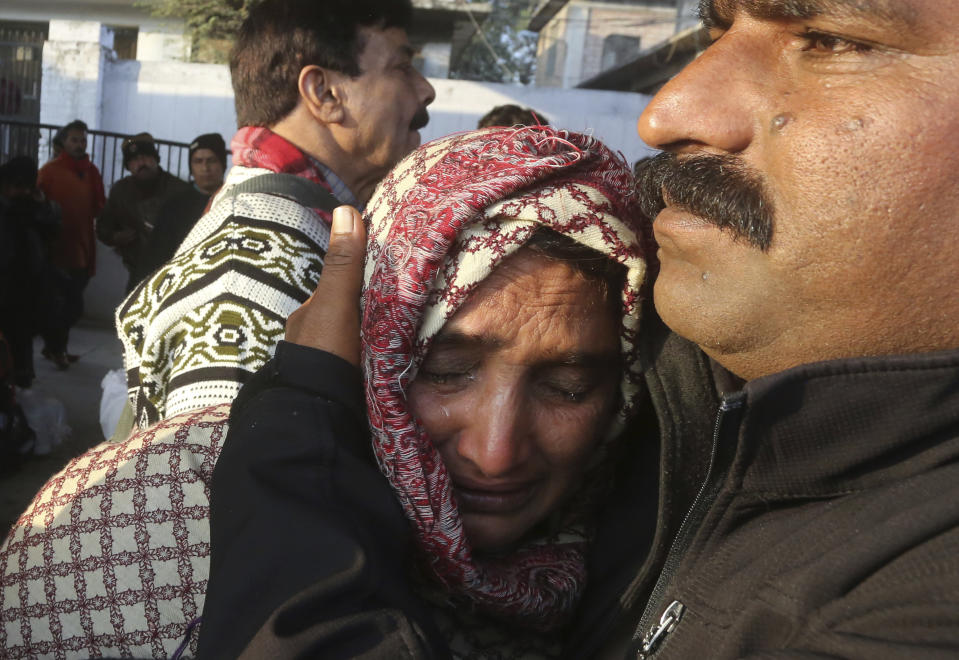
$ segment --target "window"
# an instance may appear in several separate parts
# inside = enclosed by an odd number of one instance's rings
[[[137,56],[138,27],[131,27],[109,26],[114,34],[114,50],[117,54],[117,58],[123,60],[135,60]]]

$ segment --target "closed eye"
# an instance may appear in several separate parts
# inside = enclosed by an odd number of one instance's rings
[[[464,383],[473,380],[475,376],[472,370],[435,372],[421,369],[417,377],[425,380],[436,385],[444,386],[455,385],[459,383]]]
[[[567,403],[582,403],[595,388],[591,386],[587,387],[572,387],[560,384],[554,384],[544,383],[544,386],[551,395],[559,398]]]

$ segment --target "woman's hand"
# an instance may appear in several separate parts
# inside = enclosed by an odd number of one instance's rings
[[[359,303],[363,277],[366,234],[360,213],[351,206],[340,206],[334,210],[329,246],[320,279],[314,292],[304,304],[291,314],[286,323],[286,341],[322,350],[337,355],[355,366],[359,366],[360,340]]]

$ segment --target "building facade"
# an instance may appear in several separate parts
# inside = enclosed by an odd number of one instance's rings
[[[677,0],[601,0],[569,0],[565,2],[554,0],[544,0],[537,9],[530,23],[530,28],[538,32],[536,86],[570,88],[634,59],[642,52],[669,39],[676,32],[677,16]]]

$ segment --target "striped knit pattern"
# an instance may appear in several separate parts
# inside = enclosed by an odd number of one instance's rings
[[[137,287],[119,307],[116,314],[117,330],[123,345],[129,393],[140,428],[182,412],[234,400],[243,382],[271,357],[278,341],[283,337],[286,318],[314,291],[329,241],[328,223],[314,210],[308,209],[291,200],[265,193],[229,195],[229,187],[269,170],[234,166],[210,210],[187,236],[174,258]]]

